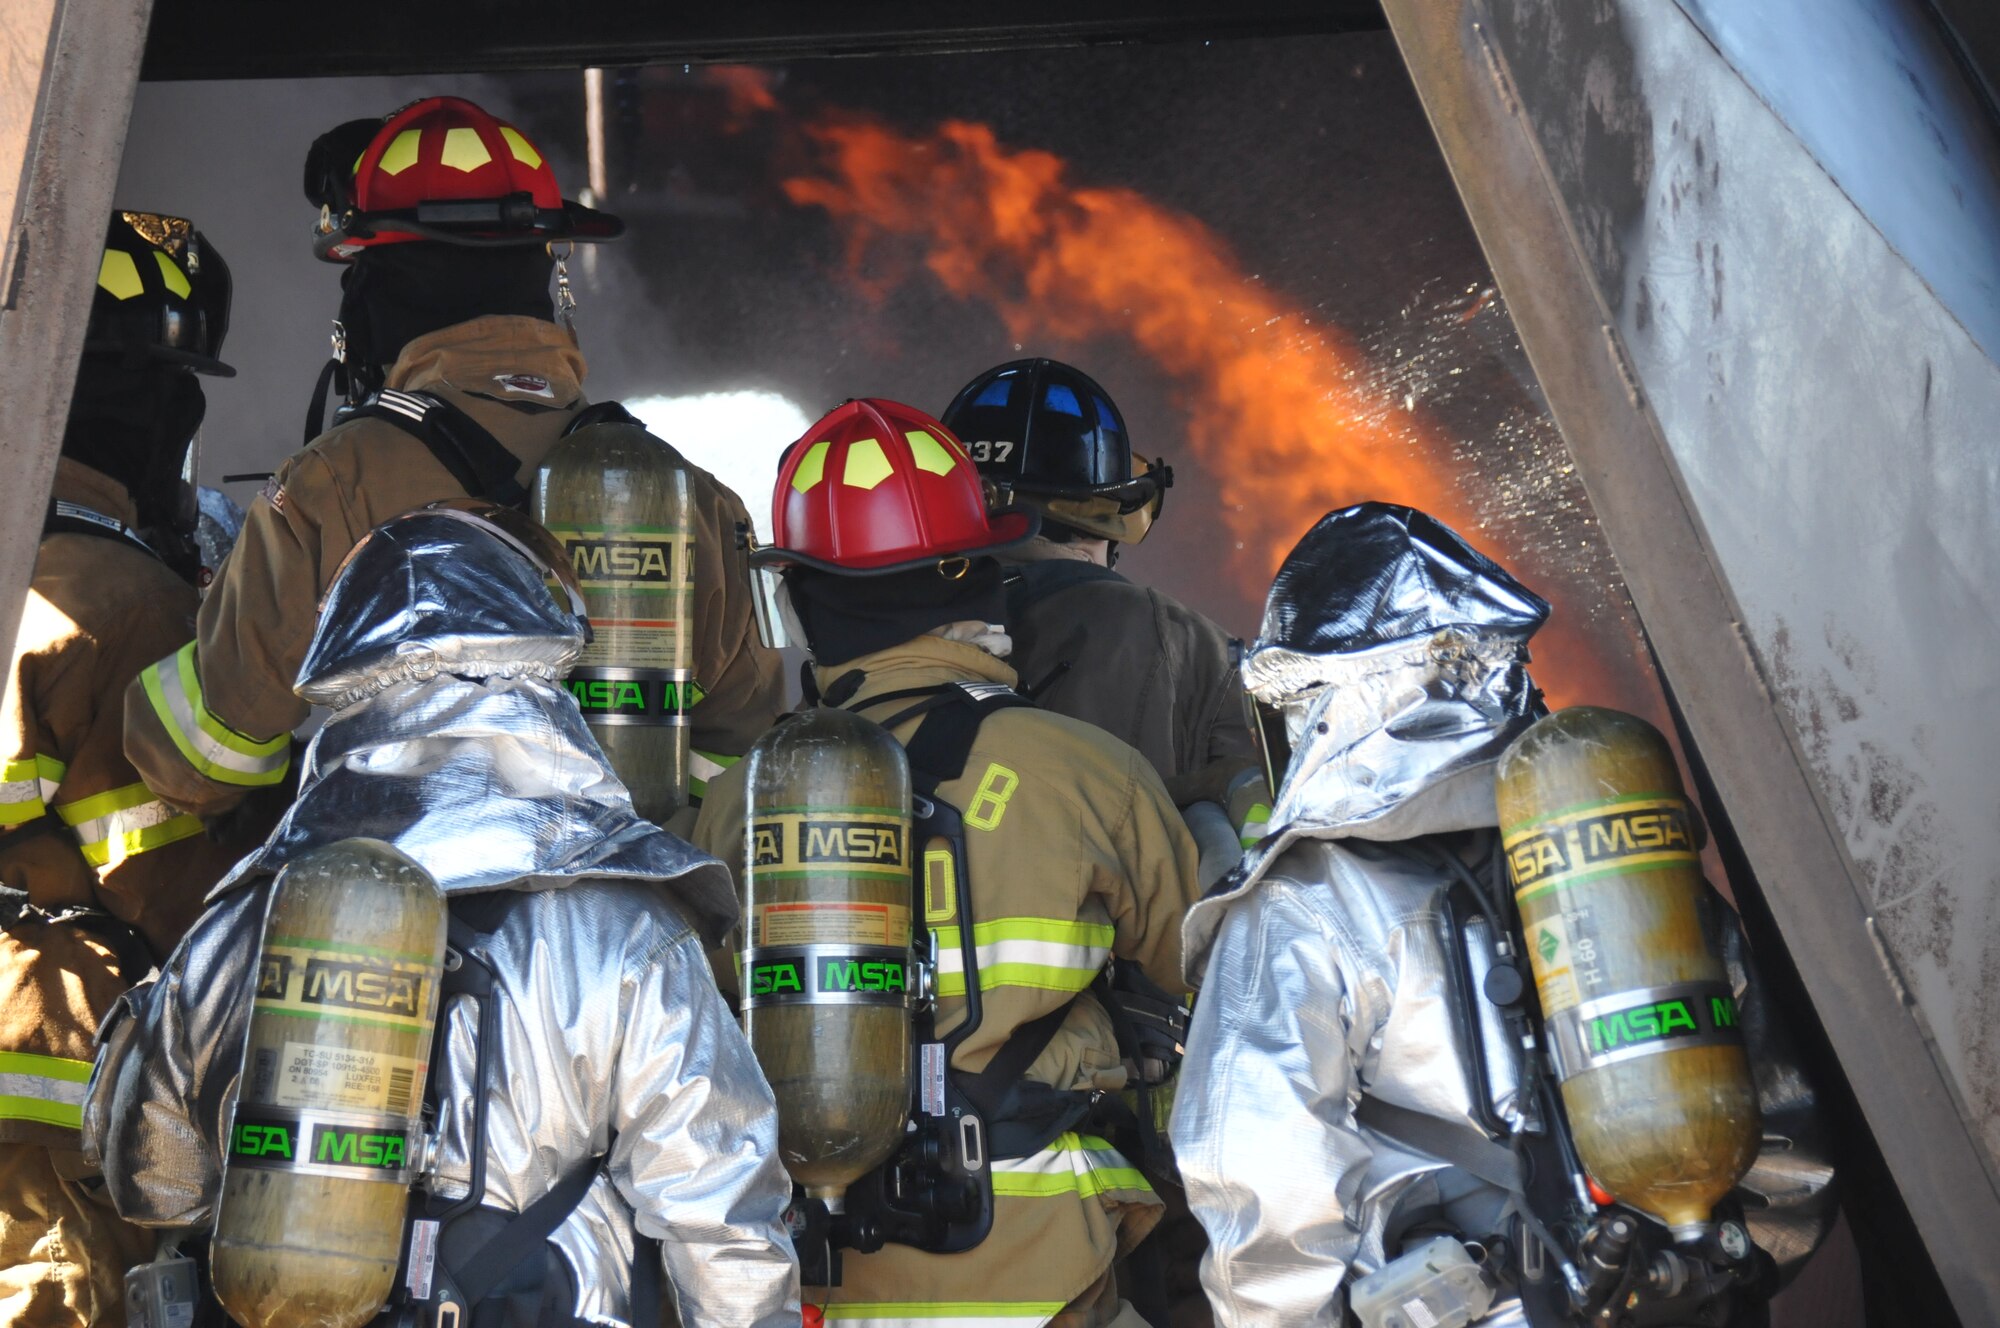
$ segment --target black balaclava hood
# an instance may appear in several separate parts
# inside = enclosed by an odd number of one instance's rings
[[[1001,565],[992,557],[972,558],[961,576],[953,580],[933,566],[879,576],[846,576],[795,566],[785,570],[785,583],[816,664],[826,668],[915,639],[933,628],[960,621],[1005,622],[1005,595]],[[946,565],[955,570],[959,564],[954,560]]]
[[[196,515],[182,473],[188,449],[205,416],[205,396],[196,375],[188,369],[107,354],[86,354],[80,363],[61,454],[108,476],[125,486],[137,509],[139,528],[191,532]]]
[[[343,272],[340,320],[346,331],[350,369],[359,370],[364,384],[372,391],[407,343],[428,333],[480,317],[510,315],[553,321],[553,304],[549,289],[554,262],[542,246],[469,247],[429,242],[378,245],[364,250]]]

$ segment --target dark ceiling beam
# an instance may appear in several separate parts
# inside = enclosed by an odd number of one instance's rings
[[[1340,33],[1386,27],[1378,0],[1090,0],[1010,0],[1004,7],[985,0],[749,0],[701,6],[657,0],[349,0],[323,13],[287,0],[157,0],[142,73],[147,80],[222,79],[452,73],[673,62],[730,62],[879,54],[930,54],[1028,47]]]

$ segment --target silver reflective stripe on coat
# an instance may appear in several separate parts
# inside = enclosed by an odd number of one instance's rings
[[[0,1120],[17,1120],[69,1128],[80,1128],[87,1081],[93,1068],[90,1061],[16,1052],[0,1052]]]
[[[191,641],[174,654],[157,662],[142,673],[142,685],[152,708],[181,754],[199,774],[219,782],[242,786],[264,786],[282,781],[289,765],[290,734],[281,734],[262,742],[235,732],[205,708],[195,657],[196,645]]]
[[[47,800],[53,798],[66,771],[64,763],[53,758],[37,754],[31,757],[8,761],[0,766],[0,829],[29,822],[45,814]]]
[[[84,857],[102,876],[133,856],[201,834],[205,828],[199,818],[179,811],[157,797],[141,782],[55,807],[60,818],[72,829]]]

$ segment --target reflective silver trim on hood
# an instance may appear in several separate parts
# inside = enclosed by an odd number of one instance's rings
[[[1267,599],[1262,626],[1241,667],[1246,688],[1259,700],[1282,709],[1294,751],[1276,797],[1267,835],[1217,888],[1191,909],[1183,925],[1184,973],[1198,983],[1224,906],[1251,889],[1286,848],[1303,837],[1397,840],[1494,824],[1491,766],[1508,743],[1542,711],[1540,695],[1527,671],[1527,641],[1547,618],[1549,605],[1445,526],[1415,509],[1372,502],[1328,513],[1287,556]]]

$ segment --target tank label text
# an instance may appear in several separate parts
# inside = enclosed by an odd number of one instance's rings
[[[911,938],[910,909],[907,905],[853,901],[801,901],[754,905],[751,943],[760,946],[782,946],[830,943],[907,947]]]
[[[908,880],[910,871],[908,852],[908,817],[890,809],[862,808],[831,808],[804,810],[782,809],[754,812],[749,825],[750,870],[752,877],[792,877],[836,875]]]
[[[257,1108],[241,1103],[228,1136],[227,1165],[407,1184],[413,1176],[422,1138],[404,1117],[347,1112],[334,1119],[313,1113]]]
[[[1545,1025],[1558,1078],[1565,1081],[1581,1073],[1629,1059],[1702,1046],[1743,1044],[1739,1013],[1731,988],[1721,982],[1698,982],[1628,991],[1589,1001],[1548,1016]]]
[[[781,947],[757,947],[741,956],[745,985],[742,1009],[795,1004],[905,1006],[910,998],[911,975],[908,949],[865,945],[816,944]]]
[[[413,1058],[362,1048],[286,1041],[281,1047],[254,1046],[249,1065],[248,1098],[254,1102],[307,1109],[384,1111],[398,1115],[411,1114],[420,1102],[426,1064]]]
[[[1533,824],[1509,829],[1504,836],[1504,846],[1518,901],[1529,899],[1554,888],[1610,873],[1625,873],[1676,866],[1698,868],[1698,855],[1687,806],[1680,798],[1645,796],[1619,798],[1571,809]]]
[[[370,953],[335,943],[295,937],[269,937],[261,956],[254,1007],[261,1012],[364,1023],[418,1031],[426,1030],[435,1011],[437,964],[415,956]]]
[[[613,529],[552,524],[547,527],[565,549],[586,601],[593,637],[579,659],[585,669],[682,671],[689,667],[692,636],[691,611],[695,556],[692,536],[684,530],[635,526]],[[690,695],[681,710],[700,698]]]

